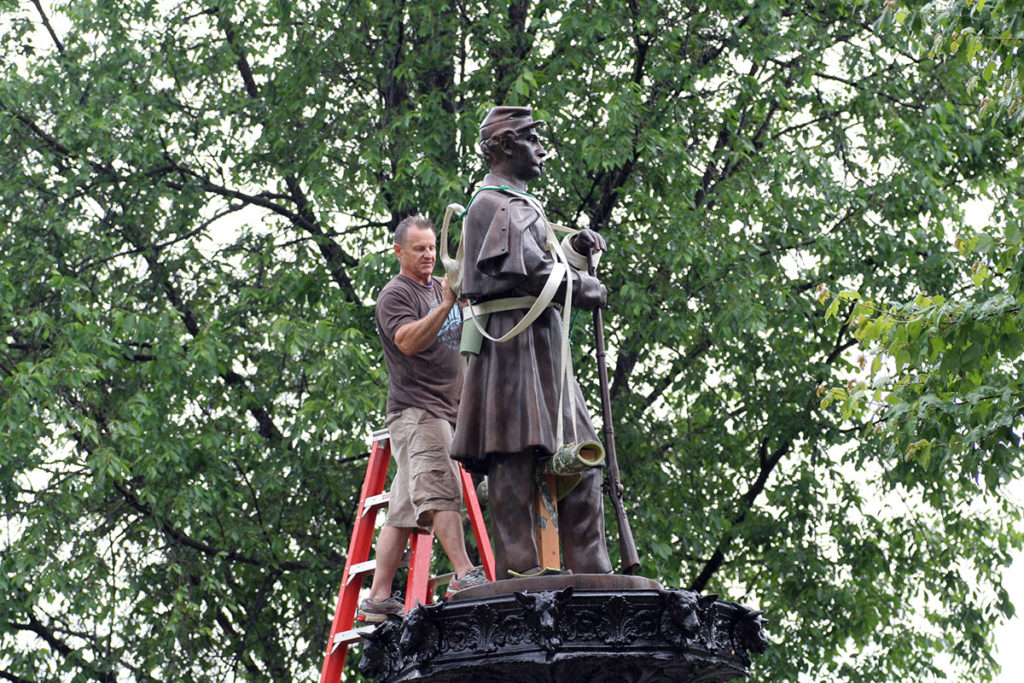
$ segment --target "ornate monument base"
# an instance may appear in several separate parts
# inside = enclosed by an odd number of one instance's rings
[[[759,613],[737,604],[683,590],[664,590],[656,582],[639,577],[612,575],[559,575],[501,581],[461,591],[447,603],[417,607],[401,619],[388,620],[366,638],[360,673],[385,682],[400,681],[526,683],[577,681],[626,683],[685,682],[714,682],[746,677],[751,662],[749,652],[762,653],[767,645]]]

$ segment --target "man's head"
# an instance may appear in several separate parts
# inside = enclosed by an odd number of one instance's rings
[[[492,171],[503,176],[528,182],[539,176],[543,169],[543,160],[547,155],[540,142],[534,129],[544,121],[534,121],[530,107],[519,107],[504,106],[492,108],[480,126],[481,143],[480,148],[485,161]]]
[[[394,251],[399,261],[401,273],[422,284],[429,284],[436,260],[435,242],[436,238],[431,221],[419,214],[403,219],[396,228],[394,238]]]

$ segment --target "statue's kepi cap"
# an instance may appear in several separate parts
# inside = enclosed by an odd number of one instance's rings
[[[505,106],[499,106],[491,109],[480,126],[480,140],[486,140],[502,132],[509,130],[517,132],[538,126],[544,121],[532,119],[532,111],[530,107]]]

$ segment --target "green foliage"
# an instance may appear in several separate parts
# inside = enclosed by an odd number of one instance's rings
[[[1020,433],[1024,427],[1024,380],[1021,370],[1024,359],[1024,284],[1021,267],[1024,250],[1018,221],[1008,222],[1002,238],[981,231],[955,241],[958,257],[949,259],[952,267],[960,266],[963,282],[955,298],[922,294],[904,303],[880,304],[863,298],[856,292],[846,290],[833,297],[825,316],[833,318],[844,304],[853,304],[846,321],[866,352],[875,352],[865,379],[853,381],[845,388],[833,388],[824,393],[822,408],[839,399],[844,420],[856,416],[875,422],[873,429],[884,432],[889,453],[905,461],[897,470],[905,481],[928,481],[938,476],[975,481],[991,490],[1022,474]]]
[[[981,126],[969,89],[970,60],[932,60],[906,51],[889,2],[515,2],[501,6],[431,0],[369,2],[81,0],[73,3],[0,3],[0,431],[1,548],[0,675],[15,680],[291,680],[316,678],[365,461],[356,459],[371,428],[380,425],[386,387],[372,313],[373,296],[394,270],[387,233],[406,214],[464,202],[483,167],[474,150],[478,122],[493,103],[531,103],[554,155],[535,187],[556,222],[603,231],[613,248],[601,263],[611,295],[606,317],[620,463],[647,576],[758,605],[769,614],[772,647],[755,665],[760,680],[914,680],[938,676],[936,653],[951,655],[964,680],[990,680],[989,632],[1000,616],[1013,612],[998,578],[1019,538],[1020,511],[1000,499],[1001,484],[1020,473],[1020,447],[1001,420],[1020,411],[1020,138],[1007,118]],[[817,387],[842,387],[856,371],[849,360],[859,340],[895,355],[910,383],[844,388],[850,421],[867,415],[855,392],[907,406],[882,433],[859,435],[822,408]],[[977,196],[993,201],[1003,232],[964,239],[960,256],[945,235],[965,233],[959,206]],[[583,348],[578,371],[587,395],[596,397],[595,366]],[[843,290],[830,317],[821,315],[819,282]],[[973,11],[1011,14],[1009,1]]]
[[[973,93],[982,112],[1004,117],[1018,124],[1024,121],[1024,72],[1020,57],[1024,41],[1024,3],[1019,0],[937,0],[927,3],[894,3],[897,9],[890,8],[882,17],[882,21],[894,21],[905,26],[917,44],[918,52],[931,58],[956,60],[968,66],[974,73],[968,80],[968,91]]]

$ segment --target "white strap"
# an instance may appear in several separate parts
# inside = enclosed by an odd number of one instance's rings
[[[566,443],[564,432],[564,422],[562,405],[567,389],[574,443],[578,440],[575,417],[576,413],[576,404],[574,386],[574,376],[569,335],[571,319],[572,280],[567,259],[560,246],[552,224],[548,220],[543,207],[537,199],[527,194],[515,193],[527,201],[540,213],[546,228],[547,247],[555,260],[555,265],[561,264],[565,267],[566,283],[565,303],[562,311],[561,332],[561,359],[563,371],[560,380],[556,428],[557,449]]]
[[[520,297],[509,297],[498,299],[494,299],[468,305],[463,310],[464,317],[483,316],[492,313],[531,308],[537,299],[535,296],[522,296]]]
[[[535,321],[551,302],[566,273],[567,269],[565,265],[556,261],[541,293],[536,297],[517,297],[523,299],[533,299],[532,304],[522,319],[510,330],[499,338],[489,335],[481,326],[478,320],[478,315],[485,312],[478,307],[474,310],[474,305],[469,306],[472,315],[466,316],[471,318],[482,336],[496,343],[500,343],[510,340],[519,334]],[[514,306],[503,310],[513,310],[523,306]],[[486,312],[497,312],[497,308]]]
[[[455,260],[449,257],[448,246],[448,227],[453,213],[462,213],[466,210],[458,203],[452,203],[446,209],[443,221],[440,239],[441,255],[441,260],[446,272],[449,286],[457,298],[461,296],[463,273],[462,269],[463,259],[463,239],[460,240]]]

